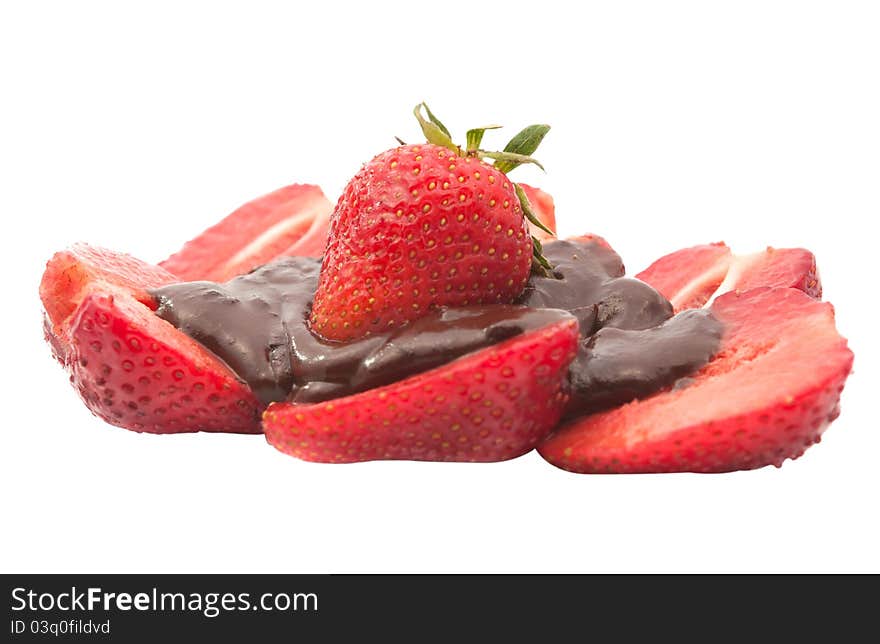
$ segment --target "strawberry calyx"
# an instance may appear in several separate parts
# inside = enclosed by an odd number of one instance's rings
[[[435,116],[426,103],[422,102],[415,106],[413,113],[429,143],[447,148],[458,156],[476,158],[485,161],[490,160],[496,169],[506,174],[523,164],[532,164],[544,170],[543,165],[532,156],[550,129],[550,125],[538,124],[525,127],[510,140],[502,151],[493,151],[480,148],[486,130],[501,129],[501,125],[492,125],[469,129],[466,134],[466,144],[464,148],[454,142],[448,128]],[[541,241],[532,235],[533,257],[532,272],[547,277],[555,276],[553,267],[543,255]],[[524,191],[519,184],[511,182],[521,206],[524,217],[538,228],[549,234],[554,235],[535,214]],[[395,137],[402,144],[401,139]]]

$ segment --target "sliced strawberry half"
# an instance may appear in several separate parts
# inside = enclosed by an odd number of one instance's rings
[[[329,209],[315,217],[307,232],[281,254],[287,256],[321,257],[324,253],[327,242],[331,211]]]
[[[69,249],[58,253],[48,263],[40,285],[40,295],[45,309],[44,330],[53,354],[71,370],[71,382],[88,406],[95,414],[111,423],[138,431],[162,433],[203,430],[259,433],[259,410],[251,391],[223,363],[197,343],[154,314],[155,304],[148,290],[179,281],[167,271],[124,254],[80,244]]]
[[[654,472],[720,472],[760,467],[800,456],[838,415],[840,395],[852,365],[853,355],[835,328],[833,308],[793,288],[763,288],[721,295],[711,308],[725,328],[720,351],[700,372],[671,390],[569,423],[538,447],[542,456],[554,465],[575,472],[595,473]]]
[[[662,257],[638,274],[636,278],[648,283],[666,297],[672,303],[675,313],[685,309],[702,307],[716,291],[727,275],[733,256],[729,248],[722,242],[696,246],[679,250]]]
[[[612,246],[601,236],[591,233],[586,233],[581,235],[567,238],[570,241],[585,243],[590,242],[594,242],[608,249],[613,250]]]
[[[116,292],[127,293],[136,300],[148,306],[153,306],[152,298],[146,290],[179,281],[176,277],[163,268],[149,264],[129,255],[80,243],[57,253],[49,260],[40,283],[39,292],[46,315],[44,327],[46,337],[59,361],[64,362],[67,351],[67,341],[71,317],[88,294],[95,292]]]
[[[546,231],[542,230],[530,222],[529,225],[532,235],[540,240],[554,239],[556,231],[555,206],[553,198],[550,194],[538,188],[533,187],[523,183],[519,183],[526,195],[531,206],[533,212],[541,222],[543,224],[555,234],[550,236]]]
[[[810,251],[798,248],[788,249],[776,249],[769,247],[764,251],[747,255],[734,255],[723,242],[682,249],[662,257],[636,276],[661,292],[673,305],[675,311],[701,307],[723,294],[736,290],[744,291],[761,286],[796,288],[817,299],[821,298],[822,290],[815,259]]]
[[[249,271],[285,253],[308,232],[317,219],[328,216],[332,206],[319,187],[312,185],[290,185],[263,196],[244,205],[185,245],[182,249],[159,264],[185,281],[204,280],[222,282]]]
[[[801,248],[779,249],[768,247],[766,250],[748,255],[735,255],[724,279],[709,299],[709,303],[721,295],[735,290],[744,291],[763,286],[786,287],[795,288],[816,299],[822,299],[822,288],[815,258],[812,252]]]
[[[71,382],[91,411],[109,423],[136,431],[158,433],[213,431],[256,433],[260,432],[258,404],[250,390],[223,364],[200,345],[154,314],[152,310],[125,293],[109,294],[91,293],[79,306],[70,327],[70,352]]]
[[[337,463],[385,459],[445,461],[499,461],[516,457],[532,449],[557,424],[567,399],[565,384],[567,368],[575,354],[578,336],[577,319],[562,313],[559,321],[468,355],[446,365],[387,386],[332,401],[308,405],[277,403],[270,405],[262,418],[267,441],[281,451],[308,461]]]

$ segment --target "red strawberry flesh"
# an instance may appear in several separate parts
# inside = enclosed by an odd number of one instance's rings
[[[321,257],[324,253],[327,241],[331,211],[328,208],[316,217],[309,228],[301,238],[296,241],[282,253],[282,256],[292,257],[293,256],[316,257]]]
[[[54,355],[63,362],[66,353],[70,318],[88,294],[96,292],[117,292],[126,293],[147,306],[154,306],[152,298],[147,291],[177,281],[176,277],[160,267],[146,263],[129,255],[80,243],[56,254],[49,260],[41,280],[39,291],[46,315],[44,326],[46,337],[52,347]]]
[[[822,289],[815,258],[811,252],[800,248],[776,249],[771,247],[763,251],[749,255],[734,256],[724,280],[718,287],[711,297],[714,298],[731,291],[743,291],[763,286],[789,287],[799,289],[815,299],[821,299]]]
[[[182,249],[159,264],[185,281],[198,280],[225,281],[285,254],[309,231],[315,222],[325,216],[333,208],[318,186],[310,185],[290,185],[245,204],[224,219],[184,245]],[[313,238],[313,247],[319,244]]]
[[[582,235],[568,238],[568,241],[587,243],[588,242],[594,242],[607,249],[613,250],[612,246],[602,237],[596,234],[591,233],[587,233]],[[620,266],[623,267],[623,264],[618,255],[618,259],[620,262]]]
[[[305,460],[335,463],[385,459],[487,462],[513,458],[530,450],[556,425],[566,401],[565,380],[567,368],[575,352],[578,335],[576,319],[560,311],[560,320],[547,326],[461,358],[446,365],[387,386],[340,399],[311,405],[275,403],[264,413],[263,422],[267,440],[279,450]]]
[[[770,464],[780,465],[787,458],[797,458],[820,437],[825,428],[839,414],[839,397],[852,366],[853,354],[835,328],[832,308],[793,288],[761,288],[722,295],[712,306],[713,315],[725,326],[721,349],[709,364],[678,388],[564,425],[538,448],[543,457],[555,465],[576,472],[667,472],[678,471],[717,472],[755,468]]]
[[[736,290],[743,291],[763,286],[797,288],[817,299],[821,298],[822,290],[815,259],[812,253],[801,248],[779,249],[769,247],[764,251],[747,255],[734,255],[723,242],[682,249],[664,256],[636,276],[662,293],[672,304],[676,312],[704,306],[723,294]]]
[[[704,305],[724,280],[732,259],[731,251],[723,242],[682,249],[660,258],[643,271],[637,274],[636,278],[646,282],[662,293],[671,303],[676,312],[691,308],[698,308]]]

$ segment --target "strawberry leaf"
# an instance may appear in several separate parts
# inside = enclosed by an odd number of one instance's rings
[[[505,173],[523,164],[533,164],[544,170],[543,165],[534,158],[520,154],[508,152],[494,152],[479,150],[477,152],[478,156],[492,159],[496,161],[495,167]]]
[[[433,144],[445,147],[458,153],[459,148],[454,143],[445,128],[431,120],[424,117],[421,112],[424,107],[427,112],[427,107],[424,103],[420,103],[414,109],[414,114],[419,123],[427,141]]]
[[[494,125],[471,129],[467,131],[466,138],[466,148],[468,152],[473,152],[478,150],[485,132],[486,130],[495,129],[499,129],[503,126],[495,125]]]
[[[554,276],[554,268],[544,256],[542,243],[537,237],[532,236],[533,247],[532,270],[535,274],[547,277]],[[522,187],[518,183],[513,183],[514,189],[519,200],[524,215],[526,219],[540,229],[555,237],[555,234],[534,214],[529,201]]]
[[[555,233],[546,226],[535,214],[531,207],[531,205],[525,192],[519,184],[515,183],[513,185],[517,196],[520,202],[523,213],[527,220],[543,231],[555,237]]]
[[[451,141],[452,136],[450,132],[445,126],[432,112],[426,103],[423,102],[421,105],[423,106],[430,122],[437,126]]]
[[[512,138],[504,149],[504,153],[509,153],[526,157],[530,157],[537,149],[543,139],[550,129],[550,125],[538,124],[526,127]],[[501,171],[506,173],[513,169],[525,161],[518,162],[514,159],[497,159],[495,165]]]

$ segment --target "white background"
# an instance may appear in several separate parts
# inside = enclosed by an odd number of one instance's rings
[[[875,222],[880,214],[880,30],[876,2],[668,2],[560,3],[544,2],[302,3],[225,5],[217,3],[4,2],[0,11],[0,214],[2,218],[3,323],[0,571],[880,571],[878,516],[877,318]],[[807,246],[818,256],[827,298],[837,306],[839,327],[856,352],[856,369],[845,390],[842,416],[806,457],[782,467],[728,475],[580,476],[554,469],[534,454],[492,466],[393,462],[329,467],[298,462],[268,447],[261,437],[213,435],[148,436],[110,427],[89,415],[42,343],[37,285],[46,258],[73,241],[84,240],[157,261],[242,202],[292,181],[320,183],[332,200],[361,163],[393,144],[392,135],[417,139],[410,109],[423,99],[456,131],[497,121],[514,128],[537,121],[554,125],[539,155],[549,172],[516,171],[555,194],[561,233],[597,232],[609,238],[634,272],[675,247],[724,239],[741,252],[769,246]]]

